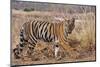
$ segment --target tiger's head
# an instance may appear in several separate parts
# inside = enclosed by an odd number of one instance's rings
[[[75,18],[72,18],[68,20],[65,20],[65,26],[64,29],[65,27],[65,32],[67,35],[72,33],[73,30],[75,26]]]

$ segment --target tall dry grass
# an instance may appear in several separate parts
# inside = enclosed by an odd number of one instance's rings
[[[95,13],[85,13],[81,14],[76,14],[78,19],[77,19],[75,24],[75,28],[73,32],[70,36],[71,39],[76,40],[80,42],[80,45],[79,46],[83,49],[85,50],[91,48],[92,46],[95,50],[95,37],[96,39],[95,34],[96,34],[95,29]]]

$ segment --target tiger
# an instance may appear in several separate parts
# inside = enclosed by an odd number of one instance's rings
[[[56,23],[53,23],[48,21],[42,20],[34,20],[27,22],[25,22],[22,26],[20,30],[20,34],[19,37],[20,35],[20,40],[19,45],[17,45],[15,49],[13,49],[14,54],[16,58],[17,60],[17,58],[21,58],[20,54],[22,53],[23,49],[27,44],[29,51],[26,51],[31,55],[34,51],[34,49],[37,44],[38,40],[41,40],[45,42],[54,42],[54,44],[57,49],[55,52],[56,52],[55,54],[56,56],[58,51],[59,47],[58,49],[58,44],[63,47],[63,49],[67,50],[69,52],[73,50],[73,48],[69,46],[66,42],[67,42],[67,38],[69,34],[71,34],[73,30],[75,27],[75,18],[70,18],[72,19],[65,19],[65,20],[58,23],[54,22]]]

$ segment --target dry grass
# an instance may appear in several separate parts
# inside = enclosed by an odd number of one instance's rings
[[[69,62],[84,61],[89,61],[96,60],[95,57],[95,46],[96,48],[95,36],[96,32],[95,31],[95,13],[90,12],[88,13],[80,13],[70,14],[64,13],[66,14],[61,13],[49,12],[38,12],[40,11],[27,12],[12,10],[12,32],[11,30],[12,34],[12,49],[16,47],[15,46],[19,43],[19,32],[22,25],[24,23],[27,21],[37,19],[42,20],[46,20],[52,22],[56,22],[58,21],[53,18],[56,17],[64,17],[68,18],[72,17],[76,17],[75,28],[72,33],[68,37],[69,41],[68,39],[70,46],[71,46],[77,50],[80,56],[76,59],[70,58],[61,47],[60,56],[63,57],[62,55],[64,55],[64,58],[63,58],[59,60],[54,59],[53,53],[53,49],[52,46],[46,46],[48,49],[47,53],[45,55],[45,52],[41,52],[39,49],[43,50],[45,45],[43,41],[42,43],[42,47],[38,46],[38,53],[36,50],[36,54],[33,58],[32,56],[32,59],[26,58],[26,61],[22,62],[24,60],[19,59],[19,60],[14,59],[13,56],[13,52],[12,55],[12,61],[13,65],[19,64],[17,65],[30,64],[37,64],[50,63],[54,63]],[[47,43],[45,44],[49,44],[51,43]],[[52,54],[50,55],[47,54]],[[36,59],[35,57],[36,55]],[[52,52],[49,52],[50,51]]]

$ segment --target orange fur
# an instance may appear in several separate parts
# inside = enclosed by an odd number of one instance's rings
[[[61,23],[55,23],[55,35],[58,37],[60,46],[66,51],[69,52],[71,52],[73,49],[68,43],[64,41],[66,39],[64,35],[64,23],[63,22]]]

